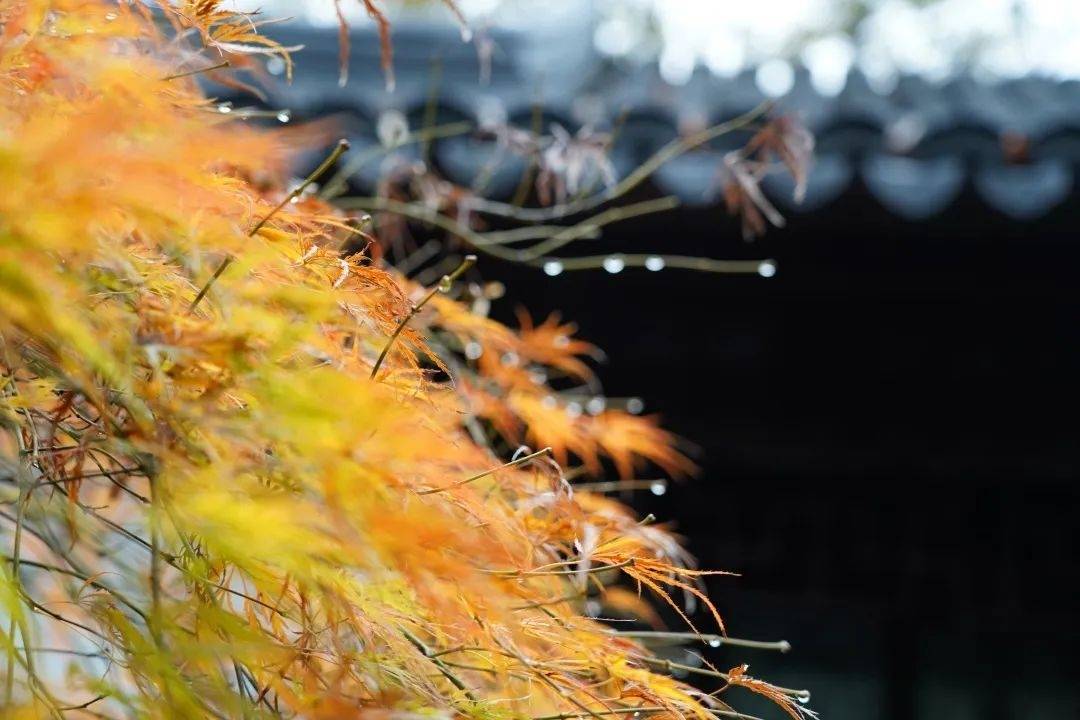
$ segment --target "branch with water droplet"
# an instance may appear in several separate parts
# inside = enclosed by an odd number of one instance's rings
[[[640,661],[669,672],[679,671],[717,678],[729,683],[729,674],[711,669],[678,663],[665,659],[646,657],[640,657]],[[805,689],[795,689],[769,685],[772,689],[781,694],[793,698],[802,704],[810,701],[810,691]]]
[[[379,145],[365,150],[348,160],[344,164],[325,184],[319,195],[323,200],[333,200],[347,190],[347,180],[368,163],[406,145],[466,134],[474,128],[473,123],[462,121],[424,128],[410,132],[391,146]]]
[[[629,715],[636,718],[641,714],[653,714],[660,713],[671,714],[673,710],[669,707],[651,706],[639,706],[641,707],[613,708],[596,711],[590,714],[603,716],[612,715]],[[761,718],[733,711],[717,709],[707,709],[708,713],[714,716],[736,720],[761,720]],[[536,717],[531,720],[572,720],[589,716],[588,714],[578,713],[562,713],[558,714]]]
[[[444,276],[436,286],[432,287],[418,303],[412,307],[408,314],[402,320],[395,329],[377,359],[370,374],[370,378],[374,380],[389,351],[398,337],[413,317],[439,292],[448,292],[456,279],[473,266],[477,260],[476,255],[467,255],[457,269],[451,273]]]
[[[604,225],[675,207],[676,201],[671,198],[662,198],[614,208],[574,225],[564,228],[545,226],[552,236],[530,248],[517,250],[502,246],[506,241],[503,232],[483,234],[427,206],[378,197],[344,198],[338,204],[345,208],[388,212],[431,224],[457,237],[479,252],[501,259],[541,268],[551,277],[566,271],[604,269],[613,274],[629,267],[640,267],[654,272],[667,268],[724,274],[755,274],[768,278],[776,274],[776,260],[720,260],[693,256],[646,254],[618,254],[564,258],[537,256],[535,248],[551,243],[544,251],[563,246],[574,240],[594,236]],[[541,237],[545,232],[538,229],[529,234]]]
[[[499,466],[485,471],[455,483],[442,487],[416,491],[420,495],[427,495],[447,491],[476,481],[502,470],[513,468],[549,454],[553,451],[551,447],[545,447],[537,452],[521,457]]]
[[[711,647],[717,648],[724,645],[775,651],[786,653],[790,651],[791,645],[787,640],[773,641],[762,641],[733,638],[715,634],[701,634],[690,632],[640,631],[612,631],[616,636],[641,640],[651,646],[677,645],[687,641],[698,641],[706,643]]]
[[[565,271],[574,271],[604,269],[610,273],[615,274],[628,267],[641,268],[657,271],[667,268],[690,270],[723,274],[755,274],[765,277],[772,277],[776,271],[776,261],[772,259],[758,260],[721,260],[694,256],[643,254],[618,254],[575,257],[543,258],[529,262],[529,265],[542,268],[548,276],[556,276]]]

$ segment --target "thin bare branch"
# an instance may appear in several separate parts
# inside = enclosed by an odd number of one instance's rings
[[[225,68],[230,66],[229,60],[226,60],[211,66],[184,71],[168,75],[162,77],[163,82],[192,76]]]
[[[637,187],[668,161],[728,133],[745,128],[768,112],[773,102],[766,101],[748,112],[731,120],[708,128],[688,136],[671,141],[639,166],[625,178],[616,184],[595,195],[586,198],[544,208],[524,208],[514,205],[486,200],[474,203],[471,208],[479,212],[511,218],[524,222],[547,222],[589,211],[607,202],[617,199]]]
[[[511,461],[495,468],[487,470],[455,483],[440,488],[436,488],[417,491],[417,495],[425,495],[448,491],[487,477],[502,470],[512,468],[532,461],[545,455],[549,455],[552,451],[551,447],[546,447],[538,451]]]

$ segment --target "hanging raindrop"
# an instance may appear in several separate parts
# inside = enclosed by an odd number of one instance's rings
[[[280,75],[286,70],[286,63],[282,58],[275,56],[268,59],[266,63],[266,70],[272,75]]]
[[[604,269],[613,274],[619,273],[621,271],[625,268],[625,262],[620,256],[611,256],[603,259],[603,265]]]

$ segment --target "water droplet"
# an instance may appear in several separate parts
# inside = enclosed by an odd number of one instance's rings
[[[625,262],[620,256],[611,256],[604,259],[602,264],[603,264],[604,269],[613,274],[621,272],[625,267]]]
[[[586,404],[586,411],[592,415],[597,415],[603,412],[606,407],[606,401],[602,396],[597,396],[590,399]]]
[[[561,348],[565,348],[570,344],[570,340],[568,336],[560,334],[553,339],[553,343],[555,347]]]
[[[226,114],[232,112],[232,108],[230,104],[226,103],[218,105],[217,109],[219,113]]]
[[[662,257],[656,256],[649,256],[645,262],[645,267],[651,271],[659,271],[664,269],[666,263]]]
[[[713,637],[709,639],[708,643],[710,647],[717,648],[721,646],[722,642],[719,637]]]
[[[541,369],[537,369],[530,372],[529,375],[530,380],[535,384],[540,385],[547,381],[547,373]]]
[[[112,21],[117,20],[118,14],[113,12],[107,12],[104,17],[106,21]]]
[[[562,273],[564,268],[561,262],[555,260],[544,262],[543,269],[546,274],[553,277]]]
[[[291,112],[288,110],[283,110],[276,115],[277,120],[282,123],[286,123],[290,122],[291,118]]]
[[[541,401],[541,406],[547,409],[554,409],[557,405],[557,401],[554,395],[546,395]]]
[[[402,144],[409,133],[409,122],[405,115],[398,110],[390,109],[382,112],[376,122],[376,134],[383,148],[395,148]]]
[[[519,357],[516,353],[512,352],[507,352],[501,357],[501,361],[503,365],[510,367],[514,367],[518,365],[520,361]]]
[[[660,481],[656,481],[650,484],[650,490],[653,494],[657,496],[661,496],[665,494],[667,490],[667,486],[666,482]]]
[[[601,603],[594,600],[590,600],[586,602],[585,610],[587,614],[591,617],[595,617],[600,614],[602,607]]]
[[[483,347],[477,342],[471,341],[466,344],[464,351],[465,355],[468,359],[475,360],[480,358],[483,353]]]
[[[797,701],[802,704],[807,704],[810,700],[810,691],[800,691],[796,696]]]
[[[491,303],[489,299],[485,297],[479,297],[473,301],[471,309],[473,314],[478,316],[485,317],[490,313]]]
[[[566,405],[565,411],[570,418],[575,418],[579,417],[582,413],[583,409],[581,404],[577,402],[571,402]]]
[[[266,68],[269,73],[273,75],[280,75],[286,70],[286,63],[281,57],[273,56],[266,61]]]
[[[758,273],[761,277],[768,278],[772,277],[776,274],[777,268],[776,263],[770,260],[766,260],[759,263],[758,269]]]
[[[634,415],[640,414],[644,409],[644,402],[639,398],[634,397],[627,400],[626,407],[627,412]]]
[[[759,90],[766,95],[774,98],[784,96],[793,88],[795,81],[795,71],[790,63],[782,59],[773,59],[760,64],[755,74],[755,82]]]

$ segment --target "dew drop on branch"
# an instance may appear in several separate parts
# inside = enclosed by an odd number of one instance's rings
[[[562,273],[564,268],[561,262],[552,260],[544,263],[543,270],[548,276],[556,276]]]
[[[281,57],[273,56],[267,60],[266,65],[267,72],[273,75],[280,75],[286,70],[286,63]]]
[[[621,272],[625,267],[625,262],[620,256],[610,256],[603,260],[603,268],[610,273],[615,274]]]

